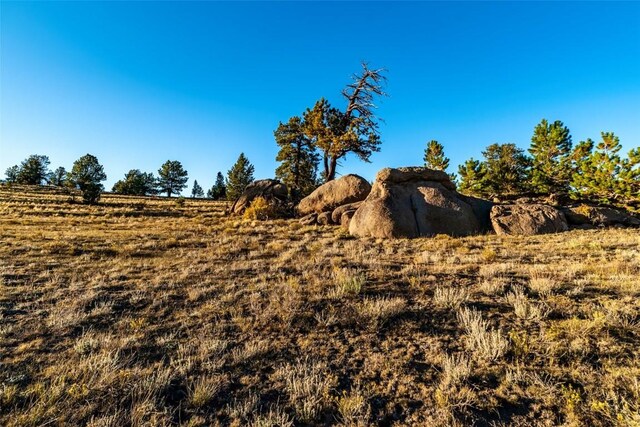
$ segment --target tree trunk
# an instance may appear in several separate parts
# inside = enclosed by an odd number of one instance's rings
[[[332,157],[330,158],[329,167],[326,176],[326,183],[335,179],[335,176],[337,164],[337,159],[336,157]]]
[[[326,153],[324,153],[323,158],[324,174],[325,182],[327,182],[330,180],[328,179],[329,173],[329,168],[328,157]]]

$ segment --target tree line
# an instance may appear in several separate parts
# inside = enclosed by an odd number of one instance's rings
[[[620,140],[613,132],[601,132],[601,141],[585,140],[574,146],[569,129],[559,119],[551,123],[544,119],[534,129],[530,146],[526,152],[512,143],[490,144],[483,152],[481,161],[471,158],[458,167],[457,174],[449,174],[461,193],[483,197],[499,197],[521,195],[537,196],[550,194],[569,195],[576,199],[619,205],[640,205],[640,148],[631,149],[626,158],[621,156]],[[340,163],[349,153],[368,163],[372,154],[380,150],[379,118],[374,114],[376,107],[375,100],[386,95],[384,69],[372,69],[364,62],[361,72],[352,76],[352,80],[341,92],[346,106],[344,110],[333,106],[323,97],[300,115],[291,117],[287,122],[280,122],[274,132],[275,141],[279,148],[276,159],[279,163],[274,176],[288,186],[291,200],[296,203],[323,183],[334,179]],[[34,184],[46,183],[80,189],[86,202],[96,202],[104,189],[101,182],[107,179],[103,169],[94,156],[87,154],[76,161],[69,173],[62,166],[50,172],[48,156],[32,155],[19,165],[7,168],[5,181],[9,183]],[[113,186],[112,191],[119,194],[133,195],[180,194],[186,187],[188,173],[178,160],[167,160],[158,171],[158,177],[134,168]],[[235,200],[253,180],[254,167],[242,152],[226,176],[218,172],[214,183],[205,196],[217,200]],[[423,159],[424,165],[431,168],[446,171],[450,165],[442,144],[433,140],[427,143]],[[204,191],[196,179],[191,192],[191,197],[204,197]]]
[[[97,203],[104,188],[102,182],[107,179],[104,169],[95,156],[88,154],[75,161],[70,172],[63,167],[59,167],[53,171],[49,170],[50,161],[47,155],[31,155],[20,164],[8,168],[5,173],[5,183],[10,184],[35,185],[47,185],[80,190],[86,203]],[[122,179],[113,184],[112,192],[124,195],[147,196],[165,194],[169,197],[180,193],[187,187],[188,173],[178,160],[167,160],[158,171],[158,176],[135,169],[129,170]],[[217,173],[215,182],[207,192],[206,197],[215,200],[235,200],[253,180],[254,167],[242,152],[233,167],[228,171],[226,179],[221,172]],[[191,197],[204,197],[204,191],[196,179],[192,188]]]
[[[281,163],[275,172],[276,177],[288,186],[292,200],[297,201],[307,195],[323,182],[333,180],[340,161],[349,153],[354,153],[362,160],[368,162],[372,153],[378,151],[381,143],[377,119],[373,112],[375,108],[374,97],[385,95],[382,85],[386,80],[382,69],[371,69],[363,62],[361,73],[352,75],[353,80],[341,92],[347,103],[344,110],[332,107],[326,99],[322,98],[300,116],[293,117],[286,123],[281,123],[273,134],[280,149],[275,160]],[[105,187],[100,183],[107,178],[96,157],[88,154],[74,163],[72,172],[67,172],[63,166],[52,172],[47,169],[50,163],[47,156],[33,155],[18,165],[7,168],[5,182],[36,185],[46,184],[81,189],[86,203],[96,203]],[[111,188],[114,193],[139,196],[165,194],[169,197],[182,192],[186,187],[189,175],[178,160],[167,160],[158,171],[158,176],[135,169],[131,170]],[[235,200],[253,180],[254,167],[242,152],[225,177],[218,171],[214,185],[207,192],[207,198]],[[204,191],[196,179],[191,192],[191,197],[204,197]],[[79,179],[73,171],[94,169],[89,178]],[[322,160],[323,168],[318,177],[318,165]]]
[[[88,203],[94,203],[98,201],[104,188],[101,182],[107,179],[103,168],[96,157],[90,154],[86,154],[74,162],[72,169],[68,171],[63,167],[59,167],[53,171],[49,170],[50,161],[47,155],[31,155],[20,164],[9,167],[5,173],[6,177],[5,182],[10,184],[14,183],[28,185],[40,185],[45,184],[78,189],[82,192],[84,201]]]
[[[569,129],[559,119],[552,123],[544,119],[534,129],[530,146],[526,152],[512,143],[490,145],[482,152],[483,160],[469,159],[458,167],[457,174],[449,174],[461,193],[485,198],[526,195],[539,196],[552,194],[569,195],[576,199],[608,204],[637,206],[640,202],[640,148],[631,149],[625,158],[620,155],[621,147],[619,139],[613,132],[602,132],[599,142],[588,139],[573,146]],[[7,168],[5,182],[32,185],[46,184],[80,190],[86,203],[96,203],[105,187],[100,183],[108,178],[95,155],[88,154],[75,161],[70,172],[61,166],[51,172],[49,158],[44,155],[31,155],[20,164]],[[280,149],[276,158],[280,163],[275,172],[276,177],[288,185],[293,202],[307,195],[324,181],[316,175],[321,156],[313,150],[312,139],[299,129],[304,125],[302,117],[292,117],[287,124],[280,123],[274,134]],[[178,160],[168,160],[159,168],[157,176],[134,169],[127,172],[123,178],[114,184],[112,191],[118,194],[144,196],[165,194],[169,197],[181,193],[186,187],[188,173]],[[254,166],[242,152],[226,176],[218,171],[214,184],[206,191],[206,197],[215,200],[235,200],[254,179]],[[447,171],[450,159],[445,156],[444,146],[434,139],[425,145],[423,161],[425,166],[437,170]],[[205,197],[204,191],[196,179],[192,188],[191,197]]]
[[[530,146],[526,152],[512,143],[490,145],[482,152],[483,160],[469,159],[458,167],[458,176],[451,176],[457,181],[459,192],[482,197],[499,197],[521,195],[542,196],[552,194],[570,196],[575,199],[615,205],[636,205],[640,203],[640,148],[631,149],[625,157],[621,156],[621,146],[619,138],[612,132],[602,132],[599,142],[588,139],[574,146],[569,128],[561,121],[557,120],[552,123],[543,118],[534,128]],[[430,141],[425,149],[424,165],[434,169],[447,170],[449,160],[444,155],[444,147],[436,141]]]

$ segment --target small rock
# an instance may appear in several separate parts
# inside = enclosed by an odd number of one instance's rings
[[[315,213],[313,213],[306,216],[305,216],[299,220],[300,224],[305,225],[316,225],[317,223],[317,219],[318,215]]]
[[[322,212],[324,213],[320,213],[317,217],[317,222],[322,225],[330,225],[334,223],[331,219],[331,212]]]
[[[356,210],[348,210],[344,212],[343,212],[340,218],[340,225],[344,228],[348,230],[351,220],[355,214]]]

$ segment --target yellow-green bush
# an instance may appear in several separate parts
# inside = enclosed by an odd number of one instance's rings
[[[264,220],[273,219],[277,217],[277,209],[271,204],[263,197],[256,197],[245,211],[243,215],[243,219],[260,220]]]

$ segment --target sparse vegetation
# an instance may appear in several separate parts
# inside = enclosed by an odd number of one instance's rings
[[[410,240],[350,239],[336,228],[305,226],[290,220],[259,221],[224,216],[225,203],[196,198],[177,208],[175,200],[103,194],[100,205],[75,204],[61,188],[0,186],[0,360],[0,424],[13,427],[40,425],[243,425],[266,426],[323,425],[562,425],[635,426],[640,418],[640,231],[636,229],[574,230],[562,234],[524,237],[487,235],[455,239],[444,236]]]
[[[450,287],[436,286],[434,290],[434,303],[438,306],[447,308],[456,309],[462,304],[468,300],[469,296],[467,289],[460,287]]]

